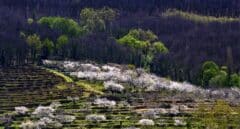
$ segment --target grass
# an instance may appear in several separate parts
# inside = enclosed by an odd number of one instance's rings
[[[165,17],[169,17],[178,16],[182,18],[196,22],[202,23],[217,22],[223,23],[232,22],[240,22],[240,18],[224,17],[219,17],[209,16],[201,15],[193,13],[186,12],[179,10],[174,9],[170,9],[168,10],[162,14]]]
[[[67,76],[64,74],[56,70],[48,69],[49,68],[45,69],[51,73],[55,74],[55,75],[60,77],[64,79],[67,83],[73,83],[74,82],[72,78],[68,76]]]
[[[103,92],[103,85],[99,83],[90,83],[87,81],[79,80],[81,81],[76,82],[77,85],[85,89],[86,91],[94,93],[101,95],[105,94]]]
[[[59,84],[55,87],[59,90],[67,90],[69,88],[64,84]]]

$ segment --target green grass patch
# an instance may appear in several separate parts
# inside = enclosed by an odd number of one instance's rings
[[[83,80],[76,82],[77,85],[85,89],[86,91],[91,92],[102,95],[104,94],[103,91],[103,84],[99,82],[95,83],[91,83],[87,81]]]
[[[59,84],[55,86],[57,87],[56,88],[59,90],[67,90],[69,88],[64,84]]]
[[[219,17],[209,16],[201,15],[193,13],[186,12],[179,10],[174,9],[170,9],[168,10],[162,14],[165,17],[179,16],[179,17],[189,20],[196,22],[202,23],[217,22],[223,23],[232,22],[240,22],[240,18],[224,17]]]
[[[72,78],[68,76],[67,76],[64,74],[56,70],[48,69],[49,68],[45,69],[51,73],[55,74],[55,75],[60,77],[64,79],[67,83],[71,83],[74,82]]]

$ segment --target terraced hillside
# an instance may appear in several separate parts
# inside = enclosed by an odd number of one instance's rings
[[[29,66],[28,66],[23,67],[5,68],[0,68],[0,112],[2,113],[6,110],[12,110],[16,106],[37,106],[42,103],[42,104],[47,103],[48,100],[57,99],[61,97],[61,95],[57,94],[50,94],[50,92],[54,85],[63,82],[63,79],[56,76],[40,68],[33,67]]]
[[[143,89],[133,88],[133,86],[126,83],[120,83],[124,86],[124,90],[116,92],[116,89],[106,90],[106,84],[102,81],[77,78],[73,79],[72,78],[54,70],[45,69],[31,66],[24,67],[1,69],[1,93],[0,104],[1,102],[0,128],[21,128],[25,129],[48,128],[83,129],[142,129],[160,129],[164,128],[173,129],[196,128],[199,129],[209,127],[216,128],[220,127],[229,127],[238,129],[240,127],[239,123],[238,106],[234,107],[222,102],[204,98],[200,95],[197,96],[193,93],[182,91],[163,89],[159,91],[144,91]],[[24,106],[30,110],[26,110],[21,107],[20,114],[14,107]],[[200,123],[206,121],[212,120],[216,123],[210,125],[202,123]],[[226,112],[230,115],[226,115],[226,119],[229,123],[225,126],[224,124]],[[45,110],[38,111],[41,107]],[[210,117],[215,115],[218,117]],[[45,122],[43,126],[41,122]],[[114,85],[114,83],[109,84]]]

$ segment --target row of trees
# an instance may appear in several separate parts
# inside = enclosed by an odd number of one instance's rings
[[[236,73],[231,73],[229,69],[225,66],[219,67],[215,62],[211,61],[208,61],[204,63],[202,67],[202,79],[201,77],[202,82],[202,86],[220,87],[230,87],[234,86],[236,87],[240,87],[240,76]]]

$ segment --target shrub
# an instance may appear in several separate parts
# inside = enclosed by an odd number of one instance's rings
[[[27,122],[22,122],[20,126],[22,129],[37,129],[38,128],[38,124],[34,123],[36,122],[29,121],[25,121]]]
[[[56,110],[49,106],[44,107],[46,106],[39,106],[39,108],[38,106],[32,114],[37,117],[39,118],[46,117],[53,117],[53,114],[55,111]]]
[[[118,84],[112,81],[107,81],[109,82],[104,82],[105,91],[106,90],[108,90],[114,92],[122,92],[125,88],[120,84]]]
[[[107,120],[105,119],[107,118],[103,115],[91,114],[93,115],[88,115],[86,116],[86,120],[93,122],[99,122]]]
[[[52,102],[50,105],[51,108],[56,109],[61,106],[63,105],[59,102]]]
[[[143,126],[154,126],[155,124],[153,120],[149,119],[142,119],[140,120],[139,120],[138,124],[142,125]]]
[[[186,125],[186,121],[185,123],[184,120],[177,118],[175,118],[174,121],[174,125],[177,126],[185,126]]]
[[[101,99],[97,99],[94,101],[94,105],[95,104],[101,107],[112,107],[116,106],[116,102],[115,101],[111,101],[105,98]]]
[[[29,109],[26,107],[22,106],[20,107],[15,107],[15,112],[20,115],[25,115],[28,111],[29,113]]]
[[[73,122],[76,118],[75,116],[67,115],[56,115],[55,118],[61,123],[69,123]]]

